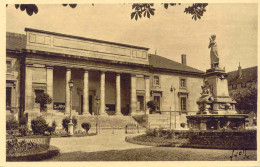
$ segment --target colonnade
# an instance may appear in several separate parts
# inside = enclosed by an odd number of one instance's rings
[[[27,64],[26,66],[25,73],[26,71],[25,80],[25,110],[29,110],[32,109],[32,105],[31,105],[33,101],[32,94],[33,93],[32,86],[32,75],[33,65]],[[86,114],[86,115],[90,114],[89,111],[89,70],[85,69],[84,68],[83,83],[83,110],[82,114]],[[136,85],[136,76],[135,74],[131,74],[130,105],[130,114],[135,113],[136,113],[137,102]],[[105,111],[105,83],[106,73],[105,71],[101,71],[100,76],[100,113],[98,114],[102,115],[106,114]],[[116,73],[116,93],[115,114],[120,116],[121,112],[121,75],[120,73]],[[71,97],[69,85],[69,81],[71,78],[71,70],[70,68],[66,68],[66,85],[65,96],[66,94],[65,101],[65,113],[69,113],[70,111],[70,103]],[[47,92],[52,98],[53,96],[53,67],[49,66],[46,66],[46,78],[46,84]],[[149,76],[145,76],[145,100],[147,103],[150,99],[150,78]],[[149,114],[148,108],[146,106],[146,113]],[[49,107],[53,107],[52,103]]]

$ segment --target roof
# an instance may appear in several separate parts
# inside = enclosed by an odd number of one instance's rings
[[[149,55],[149,65],[153,66],[149,68],[160,70],[164,70],[169,71],[188,73],[187,72],[191,74],[204,74],[204,72],[196,69],[192,67],[179,63],[169,59],[163,57],[158,55],[150,54]],[[26,35],[8,32],[6,34],[6,49],[8,50],[12,50],[19,51],[23,49],[26,49]]]
[[[166,58],[158,55],[150,54],[149,55],[149,64],[153,66],[152,68],[157,69],[164,69],[174,71],[179,71],[195,73],[204,74],[205,72],[199,70],[189,66],[182,64]]]
[[[238,70],[234,71],[228,73],[228,83],[229,85],[234,84],[245,83],[255,81],[256,83],[257,79],[257,66],[253,67],[247,68],[244,69],[241,69],[242,73],[241,77],[239,79],[238,75],[239,77],[238,72]]]
[[[8,32],[6,34],[6,49],[11,50],[16,50],[16,51],[18,50],[19,51],[26,48],[26,35],[14,33]]]
[[[91,41],[94,42],[98,42],[108,44],[116,45],[118,46],[129,47],[138,49],[149,50],[149,48],[138,46],[131,45],[127,44],[118,43],[114,42],[106,41],[95,39],[83,37],[71,35],[59,33],[53,32],[42,30],[35,29],[29,28],[25,28],[25,31],[29,31],[33,32],[44,33],[54,35],[65,37],[78,39],[83,40]]]

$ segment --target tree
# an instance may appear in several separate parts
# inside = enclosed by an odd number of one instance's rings
[[[132,9],[135,11],[131,13],[131,19],[135,18],[135,20],[138,20],[138,18],[142,18],[142,16],[145,17],[149,18],[155,14],[155,8],[153,8],[154,4],[152,3],[148,4],[144,4],[136,3],[132,5]],[[206,12],[206,7],[209,5],[206,3],[196,3],[189,6],[186,9],[185,7],[184,13],[193,15],[192,16],[192,20],[193,18],[196,22],[197,19],[201,19],[202,15],[203,17],[204,12]],[[168,9],[169,5],[170,6],[182,5],[179,3],[165,3],[163,4],[165,9]]]
[[[38,8],[36,4],[15,4],[15,8],[18,9],[20,9],[22,11],[26,11],[26,13],[30,16],[34,15],[32,14],[37,14],[39,10],[38,9]],[[78,5],[76,4],[69,4],[69,6],[72,8],[74,8]],[[68,6],[68,4],[61,4],[65,7]],[[8,4],[5,6],[8,7]]]
[[[52,99],[47,93],[43,93],[39,95],[35,98],[35,103],[39,103],[41,108],[41,111],[45,111],[46,109],[46,104],[51,104],[52,103]]]
[[[158,108],[158,103],[155,101],[149,101],[147,102],[147,106],[149,109],[150,114],[151,114],[156,111],[157,106]]]
[[[248,87],[250,88],[243,89],[236,92],[235,91],[233,95],[234,101],[235,99],[237,103],[236,105],[236,109],[237,109],[239,113],[246,114],[250,113],[252,111],[256,113],[257,115],[257,89],[254,87]]]
[[[149,18],[155,14],[155,10],[157,10],[153,7],[154,5],[154,3],[136,3],[132,4],[132,9],[135,11],[131,13],[131,19],[135,19],[137,22],[138,18],[141,19],[142,17],[146,17]],[[201,18],[206,11],[206,7],[209,5],[206,3],[195,3],[190,6],[189,6],[184,9],[184,13],[193,15],[192,16],[192,19],[196,20]],[[37,14],[39,10],[36,4],[15,4],[15,8],[18,9],[20,8],[21,11],[26,11],[29,16],[32,16],[33,14]],[[171,6],[181,5],[181,3],[162,3],[162,4],[166,10],[167,9]],[[76,8],[77,4],[62,4],[64,7],[69,6],[72,8]],[[91,5],[94,6],[94,4]]]

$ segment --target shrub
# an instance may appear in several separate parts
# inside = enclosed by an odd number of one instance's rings
[[[10,140],[6,141],[6,155],[9,156],[13,156],[14,154],[19,155],[26,155],[34,153],[34,154],[38,152],[46,151],[47,150],[49,146],[47,145],[38,144],[32,141],[28,141],[24,140],[19,141],[16,139],[12,140]]]
[[[156,137],[157,135],[157,130],[158,132],[157,128],[151,129],[150,128],[146,130],[146,135],[148,136],[152,136]]]
[[[37,117],[31,121],[31,127],[34,134],[44,134],[47,129],[48,125],[46,122],[46,121],[42,116],[38,116],[40,117]]]
[[[168,139],[172,139],[174,135],[175,135],[173,130],[167,130],[165,134],[165,138]]]
[[[21,125],[23,126],[19,127],[19,133],[23,136],[27,136],[29,134],[29,130],[27,125]]]
[[[51,104],[52,103],[52,99],[47,93],[43,93],[39,95],[35,98],[35,103],[39,103],[41,108],[41,111],[46,108],[46,104]]]
[[[69,117],[65,117],[62,121],[62,124],[63,128],[67,131],[65,132],[68,132],[68,123],[70,122],[70,118]],[[77,119],[74,117],[72,117],[72,121],[74,129],[75,129],[75,128],[77,124]]]
[[[186,124],[187,123],[182,123],[179,125],[183,128],[185,128]]]
[[[56,122],[54,120],[52,123],[52,126],[48,126],[46,130],[48,131],[51,136],[54,131],[55,133],[56,126]]]
[[[27,115],[23,114],[20,118],[19,122],[21,126],[26,125],[27,125],[28,121],[28,119]]]
[[[14,118],[16,117],[13,117],[9,118],[6,122],[6,130],[17,130],[18,128],[18,121]]]
[[[150,114],[154,111],[155,111],[158,106],[158,103],[155,101],[149,101],[147,102],[147,106],[150,110],[149,109]]]
[[[91,128],[91,124],[87,122],[85,122],[81,124],[81,126],[84,130],[85,128],[85,130],[87,134],[90,128]]]

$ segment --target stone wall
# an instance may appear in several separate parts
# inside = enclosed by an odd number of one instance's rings
[[[151,90],[160,91],[162,92],[161,103],[161,111],[170,111],[170,107],[173,112],[175,109],[175,104],[176,106],[176,111],[180,111],[181,110],[180,105],[180,97],[182,96],[187,97],[187,102],[186,111],[191,111],[193,115],[195,113],[193,112],[198,110],[198,107],[196,103],[197,100],[200,96],[201,91],[201,87],[203,84],[203,79],[202,77],[198,77],[191,75],[180,74],[172,73],[160,72],[152,71],[153,75],[157,75],[160,76],[160,86],[158,87],[153,86],[153,78],[151,78]],[[186,88],[182,88],[180,85],[180,79],[182,78],[186,79]],[[175,97],[174,96],[174,90],[172,93],[170,90],[172,85],[176,90],[175,93]],[[176,99],[175,103],[173,98],[176,98]]]

